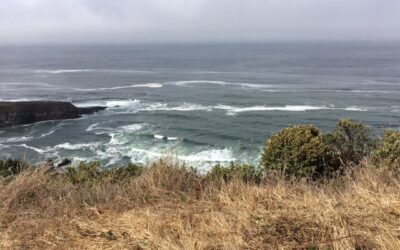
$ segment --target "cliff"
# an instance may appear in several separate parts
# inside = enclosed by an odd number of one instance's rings
[[[0,127],[5,127],[17,125],[28,124],[43,121],[52,120],[67,119],[71,119],[78,118],[85,114],[91,114],[106,108],[97,106],[95,107],[80,108],[75,106],[71,103],[67,102],[55,101],[27,101],[25,102],[0,102]]]

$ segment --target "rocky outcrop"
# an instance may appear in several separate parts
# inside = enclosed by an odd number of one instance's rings
[[[101,110],[105,110],[105,107],[90,107],[80,108],[75,106],[71,103],[67,102],[55,101],[27,101],[25,102],[0,102],[0,127],[5,127],[17,125],[28,124],[37,122],[50,120],[71,119],[78,118],[85,114],[91,114]]]

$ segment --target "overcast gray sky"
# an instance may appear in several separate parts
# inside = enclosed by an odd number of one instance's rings
[[[303,40],[400,40],[400,0],[0,0],[0,43],[96,43],[193,42],[250,41]]]

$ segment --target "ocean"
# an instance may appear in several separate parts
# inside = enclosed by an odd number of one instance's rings
[[[78,119],[51,121],[16,127],[0,129],[0,157],[25,158],[32,162],[52,159],[56,162],[64,158],[85,161],[99,160],[106,166],[129,163],[147,163],[168,156],[205,171],[215,163],[227,164],[232,161],[257,163],[265,141],[273,133],[292,124],[315,124],[325,131],[332,129],[340,118],[347,117],[365,121],[377,133],[387,128],[400,129],[400,43],[346,42],[336,43],[316,42],[288,43],[163,45],[63,46],[0,47],[0,100],[65,100],[80,106],[105,105],[107,110]]]

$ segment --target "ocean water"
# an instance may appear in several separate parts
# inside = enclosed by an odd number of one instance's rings
[[[269,43],[265,44],[165,45],[101,46],[0,47],[0,100],[68,100],[79,106],[106,105],[108,110],[74,120],[51,121],[0,130],[0,157],[24,157],[34,162],[50,158],[56,161],[66,157],[77,161],[100,160],[107,165],[130,162],[146,163],[168,155],[204,170],[214,163],[228,163],[232,161],[257,162],[264,142],[273,133],[291,124],[314,124],[325,130],[332,129],[339,118],[348,117],[365,121],[378,133],[384,128],[400,128],[400,43]]]

